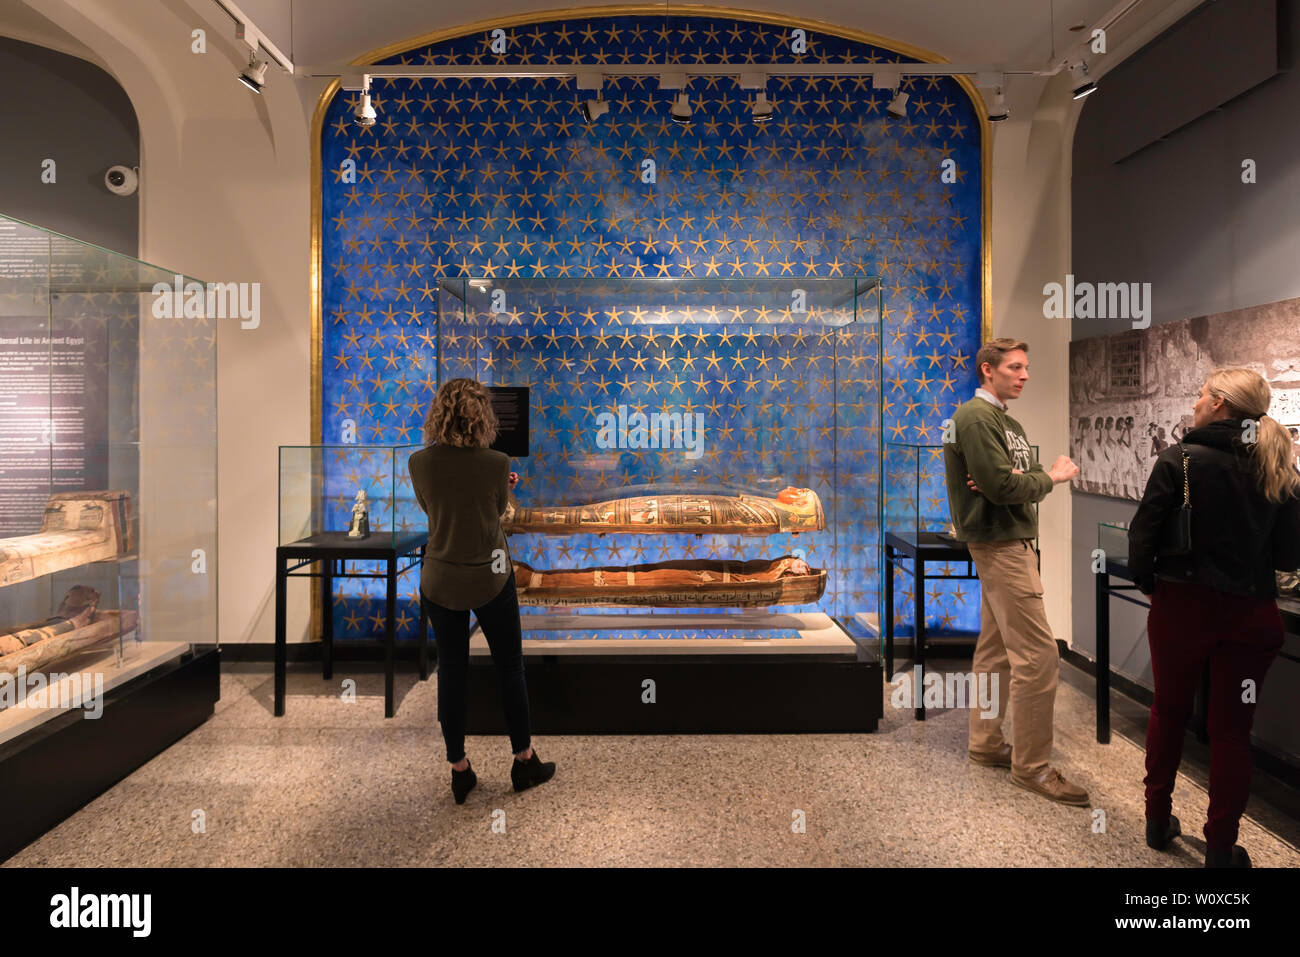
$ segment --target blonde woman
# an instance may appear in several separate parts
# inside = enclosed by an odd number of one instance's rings
[[[1255,703],[1267,672],[1283,641],[1284,630],[1276,602],[1276,569],[1292,570],[1300,565],[1300,480],[1287,431],[1266,413],[1272,400],[1269,386],[1258,374],[1241,368],[1213,371],[1194,403],[1192,429],[1159,454],[1130,530],[1129,568],[1142,591],[1151,596],[1148,629],[1155,695],[1148,724],[1145,790],[1148,845],[1162,851],[1181,830],[1171,800],[1187,719],[1207,660],[1212,678],[1208,717],[1211,751],[1208,817],[1204,827],[1207,866],[1250,867],[1249,854],[1235,843],[1249,793],[1252,761],[1250,739]],[[1183,452],[1187,454],[1187,483],[1192,511],[1190,553],[1178,554],[1169,525],[1184,499]]]
[[[500,682],[500,694],[514,757],[510,774],[516,792],[550,780],[556,770],[554,762],[542,763],[531,746],[529,708],[522,652],[519,608],[513,570],[500,520],[507,507],[508,491],[518,483],[518,475],[509,469],[509,457],[488,447],[495,440],[498,426],[486,388],[473,379],[456,378],[441,385],[430,407],[424,425],[425,448],[410,456],[409,469],[416,498],[429,519],[429,536],[421,576],[422,613],[428,617],[438,648],[438,711],[452,772],[452,790],[456,804],[462,804],[477,782],[464,750],[469,660],[469,614],[472,609],[487,641]]]

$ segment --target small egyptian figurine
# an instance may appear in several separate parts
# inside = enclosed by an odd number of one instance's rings
[[[352,510],[352,515],[347,537],[353,539],[367,539],[370,533],[368,514],[368,506],[366,494],[362,489],[356,493],[356,498]]]

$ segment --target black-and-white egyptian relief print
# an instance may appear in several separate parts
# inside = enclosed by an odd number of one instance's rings
[[[1192,405],[1208,374],[1218,367],[1243,367],[1257,372],[1268,381],[1273,392],[1269,414],[1291,430],[1300,455],[1300,298],[1164,324],[1111,336],[1072,341],[1070,357],[1071,456],[1081,469],[1072,486],[1081,491],[1139,501],[1156,455],[1192,427]]]

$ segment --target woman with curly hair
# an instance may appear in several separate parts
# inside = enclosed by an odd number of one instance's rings
[[[499,518],[507,509],[509,491],[518,483],[518,475],[509,469],[509,457],[490,448],[499,427],[486,388],[474,379],[458,378],[443,383],[431,404],[424,425],[425,448],[410,456],[409,469],[416,498],[429,519],[429,534],[421,577],[421,606],[434,632],[438,653],[438,711],[452,773],[452,789],[456,804],[462,804],[477,781],[464,750],[469,660],[469,613],[472,609],[487,641],[500,682],[501,699],[514,755],[510,776],[517,792],[549,780],[555,773],[555,762],[542,763],[531,746],[529,708],[522,652],[521,622],[513,568]]]
[[[1250,735],[1258,693],[1285,636],[1277,604],[1275,571],[1300,567],[1300,481],[1286,429],[1268,415],[1272,392],[1263,377],[1247,369],[1222,369],[1210,374],[1194,404],[1192,429],[1159,454],[1129,532],[1129,569],[1141,590],[1152,597],[1147,625],[1155,692],[1148,726],[1145,789],[1148,845],[1162,851],[1181,830],[1172,812],[1172,792],[1195,691],[1208,661],[1211,681],[1208,714],[1211,757],[1208,816],[1204,829],[1207,867],[1249,867],[1249,854],[1235,842],[1249,795],[1252,761]],[[1190,502],[1190,550],[1177,524],[1185,499]]]

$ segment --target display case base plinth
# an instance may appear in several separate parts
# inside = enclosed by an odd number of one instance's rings
[[[883,714],[883,670],[877,658],[851,653],[819,655],[728,654],[722,655],[605,654],[601,655],[524,653],[532,730],[535,734],[752,733],[829,733],[874,732]],[[506,733],[496,672],[489,657],[473,656],[469,668],[468,733],[481,735]],[[647,699],[653,686],[653,704]]]
[[[220,655],[217,648],[208,646],[154,669],[106,693],[101,717],[89,721],[79,709],[65,712],[0,748],[0,779],[6,782],[0,793],[0,861],[4,860],[61,822],[204,722],[213,713],[220,689]]]

